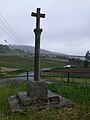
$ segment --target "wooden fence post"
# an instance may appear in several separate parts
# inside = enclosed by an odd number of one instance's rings
[[[27,82],[29,78],[29,71],[27,69]]]
[[[68,84],[70,81],[69,80],[70,76],[70,72],[68,72]]]

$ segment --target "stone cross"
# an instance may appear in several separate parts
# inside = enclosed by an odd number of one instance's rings
[[[40,17],[43,18],[45,18],[45,14],[41,14],[40,12],[40,8],[37,8],[37,13],[33,13],[32,11],[31,16],[36,17],[36,28],[34,29],[35,37],[35,53],[34,66],[34,81],[39,81],[40,79],[40,37],[42,30],[41,28],[40,30]]]

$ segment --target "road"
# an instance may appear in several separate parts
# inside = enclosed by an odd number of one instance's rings
[[[5,83],[19,82],[23,81],[27,81],[27,73],[23,73],[16,76],[17,77],[6,78],[0,79],[0,84]],[[29,71],[28,74],[28,80],[31,81],[29,80],[33,81],[34,79],[34,71]],[[42,72],[45,71],[52,69],[50,68],[44,68],[46,69],[41,69]],[[50,81],[52,80],[47,80],[47,83],[52,83],[53,81],[54,80]]]
[[[21,81],[26,81],[27,79],[27,73],[22,73],[24,74],[17,75],[16,77],[6,78],[0,79],[0,84],[3,83],[18,82]],[[34,73],[35,72],[31,71],[30,70],[29,74],[28,78],[29,76],[29,80],[33,80]]]

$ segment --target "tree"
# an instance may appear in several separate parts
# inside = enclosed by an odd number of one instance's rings
[[[84,63],[84,67],[87,68],[88,68],[89,63],[88,60],[85,60]]]
[[[85,56],[86,60],[90,60],[90,55],[89,51],[87,51]]]

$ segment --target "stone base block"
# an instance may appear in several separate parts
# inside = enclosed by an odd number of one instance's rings
[[[30,96],[30,98],[34,99],[38,99],[45,98],[45,100],[48,94],[48,84],[46,82],[42,81],[31,81],[28,83],[27,92],[28,96]]]

